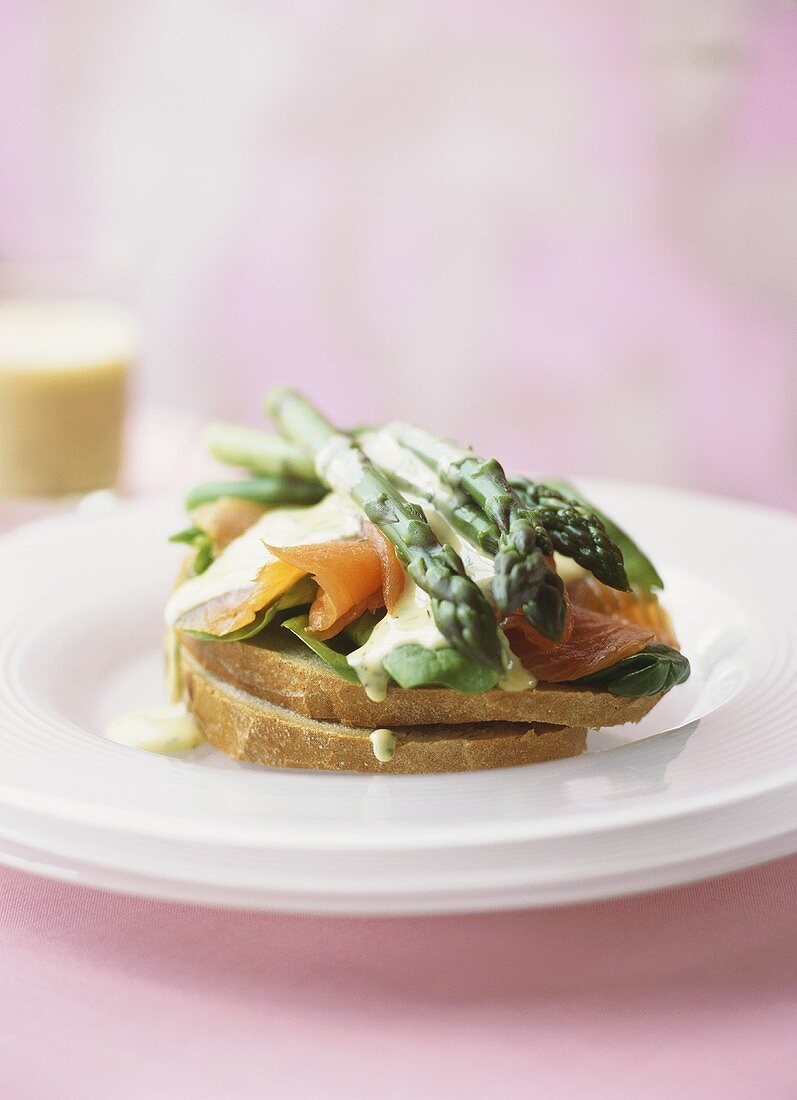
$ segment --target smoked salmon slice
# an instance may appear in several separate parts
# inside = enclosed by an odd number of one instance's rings
[[[181,630],[205,633],[220,637],[233,632],[253,622],[258,612],[283,595],[305,575],[306,571],[281,560],[271,560],[262,568],[250,587],[236,590],[217,597],[189,611],[178,619],[176,626]]]
[[[611,589],[592,576],[588,574],[574,582],[568,588],[569,596],[574,604],[584,609],[607,615],[620,621],[633,624],[653,631],[662,643],[678,649],[678,644],[671,618],[654,592],[647,592],[634,588],[626,592]]]
[[[602,614],[571,606],[572,628],[568,641],[554,648],[544,648],[536,643],[537,632],[519,615],[510,616],[501,623],[511,648],[525,666],[538,680],[548,682],[562,682],[575,680],[607,668],[624,658],[638,652],[655,639],[653,631],[636,625],[623,622]]]
[[[382,574],[382,588],[384,596],[384,604],[388,611],[392,613],[402,594],[405,582],[405,573],[404,568],[399,560],[393,545],[378,527],[368,521],[365,525],[365,535],[374,547],[378,555]]]
[[[366,524],[366,537],[290,547],[264,546],[273,556],[260,570],[251,585],[217,597],[182,615],[177,625],[182,630],[205,633],[221,637],[249,625],[259,612],[281,597],[303,577],[311,573],[319,587],[319,592],[310,609],[309,618],[310,629],[321,639],[333,637],[367,610],[373,611],[386,605],[392,611],[404,587],[404,571],[391,544],[373,524]],[[243,513],[236,513],[236,518],[244,519]]]
[[[288,547],[268,546],[269,550],[281,560],[312,575],[319,586],[319,592],[309,611],[309,626],[313,634],[320,639],[327,639],[336,635],[365,611],[385,606],[392,608],[399,597],[404,583],[403,571],[392,546],[376,528],[369,524],[366,530],[367,537]]]

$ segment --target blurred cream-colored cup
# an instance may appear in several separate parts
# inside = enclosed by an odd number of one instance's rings
[[[129,371],[140,346],[135,318],[125,309],[104,302],[79,299],[46,301],[9,299],[0,301],[0,496],[57,496],[115,486],[120,475],[123,424]]]

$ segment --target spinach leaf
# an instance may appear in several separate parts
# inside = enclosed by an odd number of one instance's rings
[[[451,648],[427,649],[417,644],[409,644],[398,647],[384,658],[383,667],[403,689],[425,686],[441,686],[465,693],[476,693],[485,691],[495,686],[501,676],[498,672],[471,661]]]
[[[565,496],[591,509],[603,523],[608,534],[622,552],[626,572],[629,582],[646,591],[656,588],[663,589],[665,584],[650,560],[628,534],[591,502],[581,495],[573,486],[566,482],[547,480],[545,483],[556,489]]]
[[[316,586],[310,577],[305,577],[268,607],[258,612],[253,622],[233,632],[221,636],[198,631],[185,630],[180,632],[199,640],[223,642],[230,641],[241,641],[253,637],[262,631],[276,616],[279,612],[290,610],[310,604],[315,597]]]
[[[625,658],[608,668],[572,682],[577,686],[604,687],[612,694],[627,697],[638,697],[658,694],[687,680],[691,671],[688,659],[675,649],[662,644],[652,644],[638,653]]]
[[[170,536],[168,541],[172,543],[180,543],[193,545],[196,538],[204,534],[197,526],[191,526],[180,531]]]
[[[285,620],[281,626],[290,631],[322,659],[333,671],[346,680],[352,683],[359,683],[359,679],[355,671],[349,666],[345,655],[332,647],[324,641],[317,639],[308,630],[308,615],[302,614]]]
[[[384,668],[398,685],[404,690],[424,686],[440,686],[467,693],[483,692],[496,685],[500,673],[470,661],[451,648],[428,650],[418,644],[407,644],[396,649],[386,656],[383,663]],[[285,620],[282,625],[293,633],[311,649],[335,672],[351,683],[360,683],[359,678],[347,661],[345,653],[316,638],[309,632],[307,614]],[[340,637],[343,644],[354,644],[357,648],[365,642],[379,618],[369,612],[347,628]]]
[[[195,549],[195,554],[192,564],[192,569],[195,575],[203,573],[213,561],[212,541],[208,535],[195,525],[170,536],[169,542],[187,544]]]
[[[362,616],[345,628],[343,632],[352,642],[356,648],[360,648],[369,638],[374,628],[384,615],[366,611]]]

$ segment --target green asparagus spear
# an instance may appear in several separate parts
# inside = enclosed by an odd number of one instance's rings
[[[523,613],[536,629],[554,641],[560,641],[564,631],[566,612],[563,583],[545,559],[551,551],[551,543],[544,528],[511,487],[500,464],[495,460],[484,461],[465,449],[441,440],[422,430],[408,425],[396,425],[391,428],[403,444],[437,472],[438,477],[455,491],[463,491],[473,500],[499,532],[492,591],[497,606],[504,614],[522,608]]]
[[[208,427],[205,437],[205,444],[211,455],[223,463],[249,469],[257,474],[287,476],[308,480],[315,480],[314,464],[300,448],[277,436],[227,423],[214,423]]]
[[[646,591],[664,588],[664,582],[652,562],[632,538],[609,517],[583,496],[569,483],[558,481],[547,481],[546,484],[555,489],[568,500],[579,504],[593,512],[603,524],[608,535],[621,551],[625,570],[629,581],[632,585]]]
[[[465,538],[482,549],[487,555],[494,556],[498,551],[500,532],[496,525],[463,493],[456,491],[449,493],[436,492],[380,462],[376,456],[370,454],[368,445],[370,434],[361,437],[360,444],[366,455],[390,480],[400,491],[411,493],[426,500]]]
[[[240,481],[225,481],[204,483],[191,490],[186,499],[186,508],[190,511],[200,505],[225,496],[265,504],[312,504],[318,502],[327,492],[318,481],[303,480],[275,475],[265,475]]]
[[[532,482],[524,478],[516,478],[510,482],[522,499],[548,533],[555,550],[571,558],[609,587],[624,591],[630,589],[625,570],[622,552],[609,535],[602,520],[593,510],[574,499],[568,499],[559,491],[545,484]]]
[[[399,491],[367,458],[351,438],[340,433],[305,399],[293,391],[279,388],[267,397],[266,407],[280,430],[314,457],[316,470],[320,479],[356,502],[370,519],[391,541],[415,583],[429,594],[436,624],[449,643],[463,655],[487,667],[501,669],[502,663],[497,624],[492,610],[480,590],[467,575],[460,559],[451,546],[439,544],[421,508],[405,500]]]

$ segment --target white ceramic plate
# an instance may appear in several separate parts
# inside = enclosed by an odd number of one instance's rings
[[[797,552],[797,521],[788,515],[703,496],[601,482],[588,490],[651,551],[667,582],[666,598],[694,670],[690,682],[675,690],[638,726],[591,733],[588,753],[577,759],[498,771],[415,777],[276,771],[231,762],[206,746],[180,758],[161,757],[115,745],[101,736],[108,720],[123,711],[164,701],[160,651],[161,612],[181,552],[164,538],[184,522],[176,506],[152,501],[45,521],[0,539],[0,860],[43,873],[122,890],[232,905],[325,912],[398,913],[540,905],[616,895],[718,873],[797,850],[797,674],[795,593],[787,584]]]

